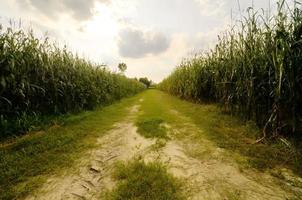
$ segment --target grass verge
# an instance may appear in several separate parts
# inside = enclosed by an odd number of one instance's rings
[[[22,198],[36,189],[46,180],[47,175],[57,173],[65,170],[88,149],[94,147],[95,143],[95,138],[100,137],[112,128],[113,124],[123,119],[128,113],[127,107],[131,106],[138,99],[140,95],[125,99],[110,106],[104,107],[95,111],[84,112],[77,115],[72,115],[65,119],[65,126],[55,125],[43,131],[31,133],[8,144],[2,143],[0,147],[0,199],[6,200],[11,199],[17,199]]]
[[[120,163],[118,164],[114,174],[114,178],[118,181],[116,189],[115,189],[108,195],[108,199],[115,200],[151,200],[155,199],[160,200],[179,200],[184,199],[181,188],[181,182],[168,173],[165,166],[157,162],[149,163],[146,164],[145,162],[139,160],[135,160],[128,163]]]
[[[178,111],[179,114],[187,117],[203,132],[194,138],[195,142],[200,142],[201,146],[204,141],[201,139],[206,138],[214,142],[219,147],[228,150],[230,156],[236,158],[236,154],[244,157],[247,162],[241,163],[247,166],[263,171],[277,168],[280,169],[284,167],[290,169],[297,175],[302,176],[302,144],[291,143],[291,145],[286,144],[280,140],[270,141],[266,141],[265,143],[251,144],[261,135],[261,131],[252,122],[245,122],[237,117],[222,113],[222,110],[215,104],[198,104],[179,99],[158,90],[149,90],[144,94],[145,99],[143,103],[142,107],[145,112],[142,116],[152,116],[158,113],[166,122],[173,124],[173,128],[177,128],[181,129],[183,123],[182,118],[177,116],[177,114],[172,114],[169,111],[173,110]],[[239,162],[243,159],[237,158]]]

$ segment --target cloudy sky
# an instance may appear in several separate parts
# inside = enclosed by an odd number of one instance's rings
[[[231,22],[231,16],[235,19],[239,17],[242,12],[252,5],[252,0],[0,0],[0,22],[5,25],[10,19],[17,20],[21,19],[24,27],[32,27],[37,34],[45,33],[60,44],[65,44],[73,51],[96,62],[106,64],[114,71],[119,62],[124,62],[128,64],[127,75],[131,77],[148,77],[157,82],[166,77],[183,58],[195,52],[205,50],[215,43],[218,34],[229,26]],[[269,0],[253,0],[254,8],[268,8]],[[276,1],[271,0],[271,4]]]

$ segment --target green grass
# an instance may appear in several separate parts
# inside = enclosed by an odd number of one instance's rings
[[[167,105],[161,102],[165,102],[164,98],[162,95],[158,95],[158,90],[154,89],[148,89],[141,98],[142,100],[140,103],[141,107],[140,110],[142,111],[138,117],[138,121],[141,120],[141,121],[147,119],[160,119],[165,120],[168,124],[173,119],[169,119],[170,116],[168,112],[169,111],[169,107],[167,107]]]
[[[180,181],[168,173],[166,167],[161,164],[157,162],[149,163],[145,163],[142,161],[137,160],[127,163],[120,163],[118,164],[114,174],[114,178],[118,181],[116,189],[113,190],[109,196],[109,199],[116,200],[155,200],[179,200],[184,199],[181,188],[182,186]]]
[[[153,137],[162,138],[167,138],[167,131],[165,126],[164,125],[164,120],[156,118],[151,118],[153,119],[148,119],[141,121],[136,124],[138,128],[137,132],[147,138],[155,138]]]
[[[45,181],[45,177],[65,170],[69,168],[77,158],[88,149],[94,147],[95,139],[101,136],[112,128],[113,124],[123,119],[128,113],[127,107],[131,106],[138,99],[140,95],[134,97],[128,98],[109,106],[93,111],[89,111],[76,115],[72,115],[67,118],[64,126],[55,125],[46,130],[29,134],[21,138],[17,139],[10,144],[1,143],[0,148],[0,200],[21,198],[25,196],[36,189]]]
[[[148,138],[155,138],[153,137],[168,139],[168,135],[167,134],[168,130],[166,126],[175,121],[175,117],[170,115],[168,106],[161,102],[165,102],[162,95],[157,95],[159,94],[157,90],[153,89],[148,89],[144,94],[142,97],[143,101],[139,104],[141,105],[140,112],[136,120],[136,125],[138,128],[138,133]]]
[[[237,159],[236,154],[241,156],[238,160],[239,164],[254,168],[263,171],[270,169],[281,167],[286,167],[292,170],[298,175],[302,176],[302,146],[293,146],[290,148],[278,140],[274,141],[268,141],[264,143],[252,144],[259,136],[261,132],[256,125],[251,122],[247,123],[235,116],[231,116],[223,113],[219,106],[215,104],[198,104],[182,100],[178,98],[164,93],[158,90],[148,90],[143,95],[144,99],[142,109],[145,112],[144,117],[149,115],[153,116],[157,113],[159,113],[162,119],[173,125],[173,128],[178,129],[183,128],[185,122],[183,118],[168,111],[174,110],[178,111],[180,115],[187,117],[192,122],[203,132],[198,134],[200,135],[194,133],[194,141],[200,143],[200,147],[204,149],[204,138],[207,138],[219,147],[225,149],[229,155]],[[188,131],[182,135],[179,135],[180,138],[190,134]],[[241,157],[244,157],[244,163],[241,163],[242,159]],[[198,153],[194,155],[198,157]]]

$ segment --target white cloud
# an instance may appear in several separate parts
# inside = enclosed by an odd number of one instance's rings
[[[158,32],[146,31],[141,30],[136,28],[128,27],[123,29],[122,29],[119,34],[118,46],[120,55],[124,57],[137,58],[145,57],[147,55],[156,55],[165,51],[169,46],[169,41],[167,37],[163,34]]]
[[[169,47],[166,51],[159,55],[149,55],[145,57],[136,59],[132,58],[127,58],[123,60],[128,64],[127,75],[131,77],[143,77],[147,76],[156,82],[160,82],[164,78],[170,74],[175,66],[180,63],[183,57],[187,56],[191,48],[189,43],[190,39],[189,35],[185,33],[176,33],[171,36],[171,42]]]
[[[48,17],[54,19],[58,17],[62,12],[68,12],[75,20],[84,21],[82,20],[87,20],[93,16],[93,9],[95,5],[96,2],[105,3],[107,4],[110,3],[110,0],[17,0],[20,6],[21,7],[38,11]]]
[[[231,0],[193,0],[196,1],[198,3],[201,11],[202,15],[207,16],[214,16],[212,17],[224,16],[228,14],[230,12],[226,9],[227,7],[227,3],[230,4],[231,2]]]

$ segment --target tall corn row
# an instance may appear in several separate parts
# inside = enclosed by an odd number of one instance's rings
[[[259,126],[263,128],[263,136],[276,136],[281,134],[286,135],[297,133],[301,134],[302,114],[302,12],[298,3],[293,9],[289,10],[285,5],[285,1],[279,1],[277,15],[268,20],[266,20],[263,14],[249,10],[248,16],[241,21],[237,26],[219,37],[218,45],[208,53],[196,56],[181,63],[169,77],[162,81],[159,85],[160,88],[170,93],[187,99],[219,102],[223,107],[227,111],[241,116],[248,120],[255,120]]]
[[[75,112],[87,109],[92,109],[99,105],[104,105],[127,96],[132,95],[144,89],[143,85],[137,81],[109,71],[104,66],[91,63],[74,55],[65,48],[63,49],[58,48],[49,42],[47,38],[43,40],[39,40],[33,36],[33,33],[26,33],[22,30],[16,31],[10,28],[4,31],[1,27],[0,32],[0,134],[0,138],[8,135],[26,131],[30,127],[33,120],[38,120],[39,116]]]

